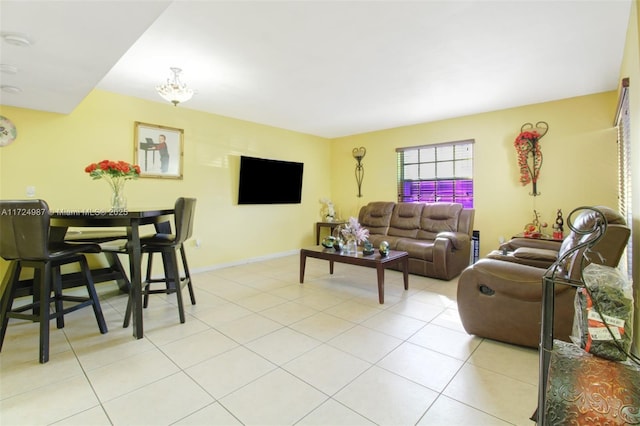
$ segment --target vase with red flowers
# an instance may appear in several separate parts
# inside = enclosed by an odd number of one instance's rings
[[[124,196],[124,187],[127,180],[137,179],[140,174],[140,166],[123,161],[118,161],[104,160],[97,163],[92,163],[85,167],[85,172],[89,174],[94,180],[103,179],[108,183],[111,189],[111,197],[110,201],[111,209],[115,211],[121,211],[126,209],[126,199]]]

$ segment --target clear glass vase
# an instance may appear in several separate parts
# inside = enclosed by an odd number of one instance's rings
[[[357,241],[354,239],[349,239],[346,243],[345,248],[346,252],[350,254],[356,254],[357,252]]]
[[[113,182],[110,184],[112,191],[110,202],[112,212],[113,211],[121,211],[126,210],[127,206],[127,200],[124,194],[124,180],[119,182]]]

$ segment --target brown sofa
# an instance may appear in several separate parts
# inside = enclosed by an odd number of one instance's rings
[[[455,277],[470,264],[471,240],[473,229],[474,209],[464,209],[460,203],[415,203],[371,202],[361,208],[358,219],[362,226],[370,230],[369,240],[377,249],[382,241],[387,241],[391,249],[409,252],[409,273],[447,280]]]
[[[571,231],[561,245],[548,241],[529,240],[529,248],[526,239],[514,239],[505,246],[515,249],[504,254],[496,251],[464,270],[458,279],[457,298],[458,310],[464,329],[470,334],[505,342],[535,348],[539,347],[542,298],[542,277],[551,263],[587,238],[579,233]],[[622,216],[608,207],[594,207],[603,213],[608,225],[603,237],[586,255],[587,261],[616,267],[628,241],[630,230]],[[555,285],[555,306],[554,337],[569,341],[573,323],[575,287]],[[584,231],[591,229],[600,216],[592,210],[582,210],[577,216],[573,224],[576,229]],[[572,279],[580,279],[582,253],[576,253],[565,265],[565,273]],[[514,255],[518,250],[529,253],[521,256]],[[541,257],[536,259],[534,254],[541,249]],[[532,266],[525,263],[527,257],[531,257]],[[553,252],[557,250],[551,262],[549,258]]]

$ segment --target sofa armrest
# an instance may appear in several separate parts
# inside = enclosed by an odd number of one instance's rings
[[[458,232],[447,232],[439,232],[434,240],[433,253],[433,259],[434,275],[436,278],[449,280],[461,273],[469,264],[470,260],[470,252],[471,248],[470,237],[466,234]]]
[[[458,232],[453,232],[447,231],[445,232],[441,232],[436,235],[436,239],[446,239],[450,241],[453,246],[456,250],[460,250],[466,248],[470,243],[470,239],[469,235],[464,233]]]

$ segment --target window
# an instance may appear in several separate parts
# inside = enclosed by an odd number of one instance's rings
[[[619,189],[618,187],[619,209],[620,213],[624,216],[629,226],[631,226],[632,220],[632,213],[631,209],[632,205],[631,174],[631,139],[630,126],[629,103],[629,79],[625,77],[622,81],[620,96],[616,117],[615,124],[618,130],[618,157]],[[627,246],[625,267],[629,278],[631,278],[632,264],[632,238],[630,238]]]
[[[455,202],[460,203],[466,208],[473,208],[473,140],[463,141],[397,149],[397,164],[398,202]]]

